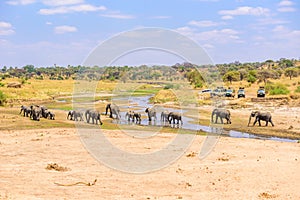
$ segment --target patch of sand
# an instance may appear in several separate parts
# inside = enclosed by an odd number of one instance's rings
[[[50,129],[15,131],[0,131],[0,199],[142,199],[282,199],[300,199],[299,181],[300,177],[300,144],[250,139],[220,138],[215,148],[205,159],[200,160],[197,155],[206,136],[196,136],[193,143],[183,156],[174,163],[158,171],[145,174],[132,174],[113,170],[98,162],[89,154],[82,144],[80,139],[76,133],[76,129],[58,129]],[[118,131],[112,131],[106,130],[104,135],[125,150],[145,153],[164,146],[174,135],[170,134],[158,134],[148,142],[139,142],[147,139],[139,139],[131,137]],[[49,163],[55,163],[57,167],[62,166],[69,170],[50,170],[46,169]],[[55,183],[64,184],[73,186],[62,186]],[[74,183],[90,183],[90,185]]]

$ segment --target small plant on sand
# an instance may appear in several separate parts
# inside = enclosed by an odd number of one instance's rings
[[[295,91],[296,93],[300,93],[300,87],[299,85]]]

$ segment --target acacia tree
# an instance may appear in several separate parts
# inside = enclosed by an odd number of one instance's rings
[[[224,82],[225,81],[229,81],[231,85],[232,83],[232,81],[238,81],[240,78],[240,73],[237,71],[229,71],[225,73],[223,77]]]
[[[297,68],[293,67],[289,67],[284,70],[284,74],[285,76],[290,78],[291,81],[292,77],[297,77],[299,74],[299,72]]]
[[[277,73],[275,72],[273,71],[275,70],[262,69],[264,70],[259,70],[257,73],[257,74],[259,81],[263,81],[265,85],[267,83],[267,79],[271,78],[275,78],[277,77]]]

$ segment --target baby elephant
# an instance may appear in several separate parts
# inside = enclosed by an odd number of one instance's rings
[[[266,121],[266,125],[264,126],[268,126],[268,122],[270,122],[273,127],[274,125],[272,121],[272,117],[270,112],[264,112],[256,111],[252,111],[249,118],[248,127],[250,123],[252,117],[255,117],[255,122],[254,120],[253,126],[255,125],[258,120],[259,126],[261,126],[260,120],[265,121]]]
[[[224,117],[227,121],[227,124],[231,124],[231,118],[230,120],[231,116],[230,111],[228,110],[217,108],[215,108],[212,113],[211,117],[211,121],[212,123],[216,123],[218,122],[218,118],[220,118],[222,125],[223,123],[223,119]],[[215,121],[213,119],[214,115],[216,116]]]

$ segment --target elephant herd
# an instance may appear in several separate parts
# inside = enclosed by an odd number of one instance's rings
[[[101,120],[101,115],[99,111],[89,109],[87,110],[72,110],[68,111],[67,118],[68,120],[79,121],[85,121],[88,123],[94,124],[98,124],[102,125],[103,123]],[[164,122],[168,122],[169,124],[173,123],[174,124],[183,124],[182,119],[182,117],[180,113],[164,111],[161,114],[161,121]],[[119,106],[113,103],[108,103],[105,109],[105,115],[109,115],[110,118],[119,120],[121,119],[120,110]],[[133,122],[137,124],[141,124],[142,118],[142,114],[135,111],[129,110],[125,115],[125,119],[129,122]],[[149,123],[153,120],[156,121],[157,119],[157,112],[155,107],[151,108],[146,108],[145,112],[147,115]]]
[[[261,126],[261,121],[265,121],[266,122],[265,126],[268,126],[269,121],[273,127],[274,125],[274,123],[272,121],[272,117],[270,112],[264,112],[256,111],[252,111],[249,118],[248,125],[249,127],[251,120],[251,118],[255,118],[255,120],[253,123],[253,127],[258,121],[259,126]],[[226,123],[229,124],[231,124],[231,115],[230,111],[225,109],[220,108],[216,108],[212,111],[211,118],[211,122],[214,123],[218,123],[218,119],[220,119],[220,121],[223,125],[224,122],[223,119],[226,119]],[[215,116],[215,120],[214,118]]]
[[[36,105],[26,106],[22,105],[19,113],[25,117],[30,117],[30,119],[38,121],[42,118],[53,120],[55,119],[55,114],[44,106]],[[98,124],[102,125],[101,116],[100,112],[92,109],[86,110],[70,110],[67,115],[67,119],[75,121],[84,121],[85,117],[86,122],[93,124]],[[223,124],[225,119],[227,124],[231,124],[231,114],[229,110],[221,108],[216,108],[212,111],[211,118],[211,123],[218,123],[219,120]],[[268,112],[252,111],[249,117],[248,126],[249,126],[252,118],[256,118],[253,123],[253,127],[258,122],[259,126],[261,126],[261,121],[265,121],[267,127],[269,122],[273,127],[274,125],[271,114],[272,113]],[[162,111],[160,117],[161,122],[165,123],[182,125],[183,123],[181,114],[176,112]],[[105,110],[105,116],[109,113],[109,117],[117,120],[121,119],[120,110],[119,106],[113,103],[108,103]],[[134,122],[137,124],[141,124],[142,114],[134,111],[128,111],[125,115],[125,119],[129,122]],[[150,108],[146,108],[145,112],[147,116],[149,122],[157,120],[157,111],[155,107]]]
[[[51,111],[50,111],[44,106],[36,105],[32,105],[28,107],[23,105],[22,104],[21,109],[19,114],[23,115],[25,117],[30,117],[30,119],[38,121],[40,121],[40,118],[47,118],[45,119],[55,120],[55,114]]]

